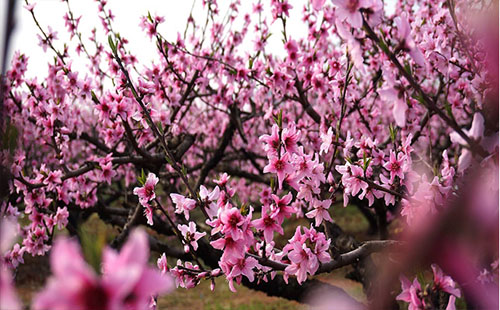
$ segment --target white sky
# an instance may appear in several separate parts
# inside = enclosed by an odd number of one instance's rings
[[[178,32],[183,32],[190,11],[194,1],[193,15],[198,24],[204,23],[206,12],[202,5],[203,0],[108,0],[107,8],[112,10],[115,16],[114,29],[130,41],[128,48],[139,58],[139,70],[142,64],[148,65],[157,57],[154,44],[139,26],[140,18],[148,12],[164,16],[166,21],[159,29],[161,34],[169,40],[175,40]],[[19,50],[29,56],[28,69],[28,76],[36,76],[43,77],[47,72],[47,62],[53,62],[54,53],[50,51],[44,53],[37,38],[38,30],[30,14],[24,7],[24,0],[16,0],[16,27],[11,39],[8,59],[9,63],[14,51]],[[58,33],[59,40],[55,42],[56,48],[62,50],[63,44],[69,40],[63,17],[66,12],[66,4],[60,0],[28,0],[36,3],[35,14],[45,31],[49,25]],[[83,34],[84,41],[88,47],[92,47],[87,38],[94,27],[98,29],[98,37],[107,49],[107,38],[103,36],[100,26],[101,21],[98,16],[97,4],[94,0],[70,0],[70,4],[75,17],[82,16],[79,29]],[[293,7],[287,23],[287,33],[295,38],[305,37],[308,29],[301,19],[303,6],[310,0],[288,0]],[[281,55],[285,54],[281,40],[281,24],[278,20],[272,26],[270,30],[273,34],[268,41],[267,50]],[[3,45],[5,14],[8,0],[0,0],[0,45]],[[241,0],[240,11],[241,19],[246,11],[252,15],[252,4],[258,0]],[[83,53],[80,59],[73,58],[73,70],[84,71],[87,62]],[[249,50],[253,49],[253,41],[252,27],[242,47]],[[229,0],[217,0],[222,18],[230,2]],[[385,12],[391,14],[396,0],[386,0]],[[270,0],[262,0],[266,14],[270,15]],[[71,55],[75,55],[76,37],[70,46]]]
[[[140,18],[149,11],[165,17],[165,22],[159,29],[161,34],[171,41],[177,37],[177,32],[183,32],[193,3],[191,0],[109,0],[107,6],[115,14],[114,29],[130,41],[128,48],[139,58],[139,69],[141,63],[148,64],[156,57],[155,46],[139,26]],[[19,50],[29,56],[28,69],[28,76],[43,76],[47,71],[47,62],[52,62],[54,55],[50,50],[44,53],[37,38],[38,30],[30,14],[24,7],[24,1],[17,0],[16,13],[17,24],[10,43],[10,60],[14,51]],[[59,40],[55,42],[56,48],[62,50],[63,44],[69,40],[63,17],[66,12],[66,4],[59,0],[38,0],[35,9],[35,14],[45,31],[49,25],[57,32]],[[107,49],[107,40],[103,35],[100,26],[101,22],[97,13],[97,3],[93,0],[70,0],[70,4],[75,17],[82,16],[79,29],[83,34],[84,43],[89,47],[93,47],[87,40],[91,29],[96,27],[98,31],[98,36]],[[289,0],[293,7],[287,27],[287,33],[304,38],[307,34],[306,25],[301,22],[301,15],[302,9],[307,0]],[[269,50],[278,51],[282,50],[281,33],[281,23],[275,22],[271,29],[273,35],[269,40]],[[202,5],[202,0],[194,0],[196,5],[193,14],[198,24],[204,23],[206,12]],[[257,1],[242,0],[240,7],[241,18],[245,12],[252,13],[252,4]],[[82,52],[81,59],[73,59],[73,69],[84,70],[86,61]],[[218,0],[222,18],[230,1]],[[244,43],[250,48],[254,48],[251,40],[255,39],[250,29],[248,36],[249,42]],[[76,38],[73,38],[73,42],[70,46],[70,52],[75,55]],[[0,37],[3,41],[4,18],[2,16],[2,33]],[[270,0],[263,0],[262,3],[269,7]],[[7,0],[0,0],[6,8]],[[265,14],[271,14],[269,9]],[[1,9],[3,15],[5,10]]]

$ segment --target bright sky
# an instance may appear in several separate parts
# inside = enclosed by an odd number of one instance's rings
[[[141,16],[146,15],[148,11],[164,16],[166,21],[160,28],[160,33],[170,40],[174,40],[177,36],[177,32],[184,32],[185,25],[193,4],[193,0],[109,0],[107,7],[111,9],[115,16],[114,29],[131,42],[129,49],[139,58],[140,62],[148,64],[156,55],[155,46],[139,26]],[[10,60],[15,50],[19,50],[29,56],[28,69],[28,76],[42,75],[47,72],[47,62],[51,62],[55,54],[51,52],[44,53],[37,38],[38,30],[30,14],[24,7],[24,1],[19,0],[17,4],[16,15],[17,24],[10,45]],[[35,15],[44,29],[49,26],[57,32],[59,40],[55,43],[56,48],[62,50],[63,43],[70,41],[62,18],[66,12],[66,4],[59,0],[38,0],[35,9]],[[93,0],[70,0],[70,4],[75,17],[82,16],[80,24],[80,30],[84,35],[84,40],[88,38],[91,29],[95,27],[100,31],[100,19],[97,14],[97,3]],[[291,0],[290,2],[294,7],[291,12],[290,20],[287,24],[287,32],[296,36],[304,37],[307,33],[307,27],[300,21],[302,9],[307,0]],[[281,33],[281,23],[275,22],[271,30],[274,34],[270,39],[269,46],[270,50],[277,51],[282,50]],[[193,15],[198,24],[204,23],[206,12],[202,6],[202,0],[194,0],[194,6]],[[240,12],[252,12],[252,4],[257,1],[242,0]],[[73,69],[85,69],[85,59],[73,59]],[[218,1],[222,16],[226,11],[229,1]],[[250,32],[247,44],[252,44],[254,37]],[[101,30],[100,35],[102,42],[108,42]],[[261,1],[268,7],[270,0]],[[76,45],[76,38],[71,46],[73,50]],[[4,6],[8,0],[0,0]],[[2,21],[2,39],[4,23]],[[271,14],[269,9],[266,14]],[[93,46],[84,41],[88,46]],[[3,15],[5,10],[1,9]]]
[[[194,3],[193,16],[199,25],[205,21],[206,12],[202,5],[202,0],[108,0],[108,8],[112,10],[115,16],[114,29],[130,41],[129,49],[139,58],[139,64],[149,64],[156,57],[155,46],[139,26],[140,18],[148,12],[164,16],[166,21],[160,28],[160,33],[169,40],[174,40],[177,36],[177,32],[183,32],[191,9]],[[24,0],[16,0],[16,27],[10,42],[9,64],[14,51],[19,50],[29,56],[28,69],[28,76],[38,76],[43,77],[47,71],[47,62],[52,62],[54,55],[50,50],[45,54],[39,44],[37,36],[39,32],[30,14],[24,7]],[[69,40],[63,17],[67,10],[66,4],[60,0],[29,0],[30,4],[36,1],[35,14],[45,31],[48,26],[58,32],[59,40],[54,43],[56,47],[62,51],[63,44]],[[70,4],[75,17],[81,16],[80,29],[84,36],[84,41],[88,47],[92,46],[87,39],[92,28],[96,27],[101,42],[107,42],[100,27],[101,22],[97,14],[97,3],[93,0],[70,0]],[[287,24],[287,31],[290,36],[296,37],[304,37],[308,34],[306,26],[301,20],[303,6],[310,0],[288,0],[293,7],[290,13],[290,17]],[[281,55],[285,54],[281,40],[281,23],[275,22],[270,29],[273,34],[269,40],[268,50]],[[0,0],[0,44],[3,44],[5,14],[8,0]],[[252,6],[258,0],[241,0],[240,10],[242,19],[244,12],[252,13]],[[84,71],[87,63],[82,53],[82,59],[73,59],[73,70]],[[247,42],[243,43],[243,48],[252,49],[254,36],[250,28]],[[230,2],[229,0],[219,0],[220,15],[224,15]],[[386,0],[386,14],[392,12],[396,0]],[[270,15],[270,0],[262,0],[266,14]],[[76,44],[76,37],[70,45],[73,53]]]

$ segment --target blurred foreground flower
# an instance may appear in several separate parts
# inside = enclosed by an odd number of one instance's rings
[[[146,233],[141,230],[136,230],[131,233],[128,241],[118,253],[109,248],[105,249],[103,255],[102,276],[98,276],[84,260],[79,246],[76,241],[64,238],[58,239],[53,248],[50,259],[53,274],[44,290],[34,298],[33,309],[62,310],[72,309],[79,310],[138,309],[147,309],[151,300],[151,296],[168,292],[173,288],[173,280],[147,265],[149,254],[149,247]]]
[[[14,288],[12,284],[12,276],[10,271],[2,260],[0,260],[0,309],[5,309],[14,310],[21,309],[20,303],[15,293]],[[15,226],[12,222],[5,220],[0,221],[0,254],[6,252],[10,247],[12,243],[15,236]]]

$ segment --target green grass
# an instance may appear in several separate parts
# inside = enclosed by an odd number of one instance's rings
[[[366,238],[366,234],[369,228],[369,224],[365,217],[361,213],[356,206],[350,205],[343,207],[343,204],[335,204],[333,207],[333,212],[331,215],[336,224],[337,224],[346,232],[356,237],[356,238],[361,237]]]
[[[231,309],[240,310],[263,309],[261,310],[281,309],[285,310],[300,309],[305,309],[305,306],[293,301],[289,301],[285,299],[268,296],[261,292],[254,291],[242,286],[235,285],[237,292],[234,293],[229,290],[227,281],[223,278],[217,278],[214,292],[210,291],[210,282],[206,281],[201,282],[197,287],[187,290],[180,287],[170,294],[163,297],[158,300],[158,309],[176,309],[180,310],[185,309],[196,309],[219,310]]]

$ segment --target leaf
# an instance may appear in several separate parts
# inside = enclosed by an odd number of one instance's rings
[[[392,124],[389,124],[389,129],[391,141],[394,143],[396,139],[396,128],[394,128]]]
[[[366,171],[372,159],[373,158],[367,158],[369,159],[365,162],[364,163],[364,171]]]
[[[141,169],[141,174],[138,178],[138,181],[143,187],[146,181],[146,177],[144,171],[144,169]]]
[[[270,186],[272,191],[274,192],[275,186],[275,178],[273,177],[271,177],[270,182]]]
[[[110,47],[113,52],[114,55],[118,54],[117,53],[116,46],[113,39],[111,35],[109,35],[108,38],[108,42]]]
[[[250,210],[248,203],[243,203],[240,208],[240,211],[241,215],[245,216],[248,215],[248,214]]]
[[[412,75],[412,73],[411,68],[409,62],[405,61],[405,63],[404,68],[406,72],[410,75]]]
[[[173,161],[169,156],[165,156],[166,161],[167,161],[170,166],[174,166],[174,162]]]
[[[450,103],[446,100],[444,100],[444,107],[449,117],[454,120],[454,115],[453,115]]]
[[[100,103],[96,95],[92,89],[91,92],[92,101],[97,104],[101,104]]]
[[[386,43],[383,39],[383,37],[381,37],[378,42],[380,47],[385,53],[390,54],[389,48],[388,47]],[[382,36],[384,35],[382,31],[381,30]]]
[[[161,121],[157,122],[157,126],[158,130],[162,136],[164,133],[163,127],[161,122],[159,122]]]

